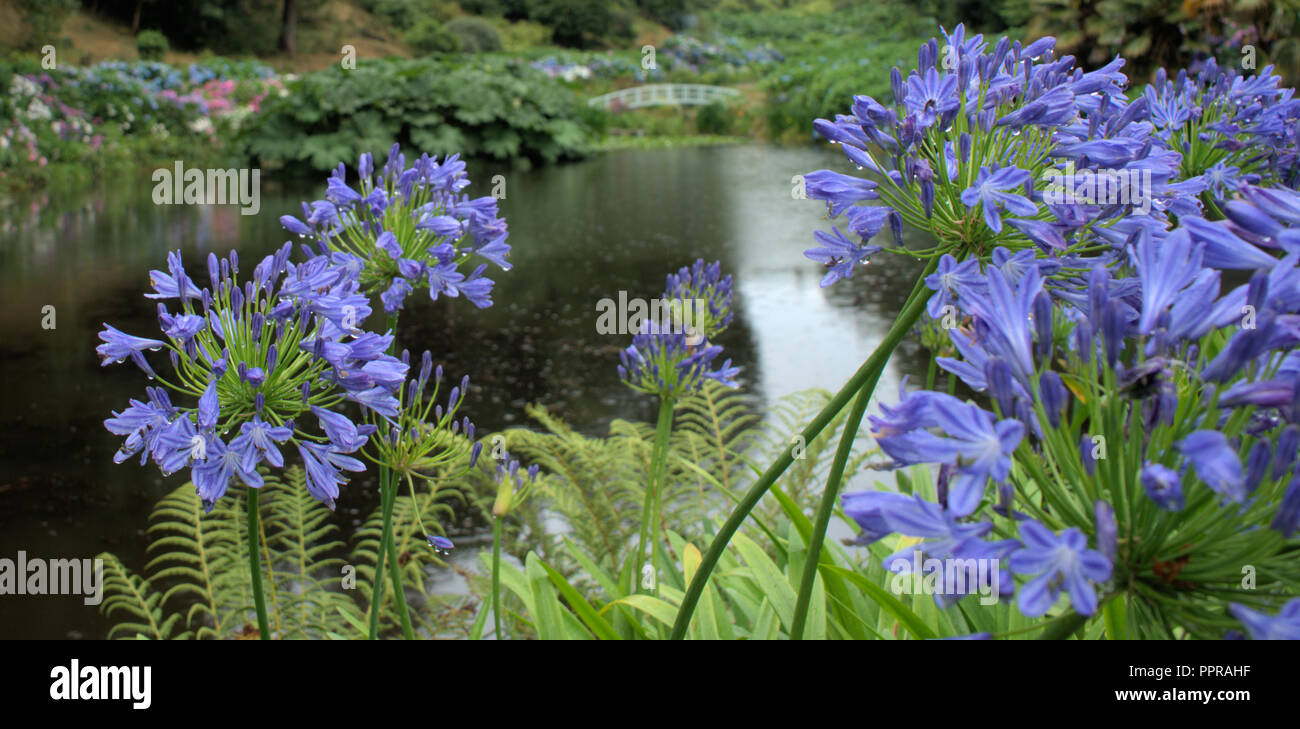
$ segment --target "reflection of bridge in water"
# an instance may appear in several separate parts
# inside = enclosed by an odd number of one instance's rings
[[[588,106],[609,109],[633,109],[652,106],[671,105],[706,105],[722,99],[739,96],[741,92],[732,88],[699,84],[647,84],[623,89],[592,98],[588,102]]]

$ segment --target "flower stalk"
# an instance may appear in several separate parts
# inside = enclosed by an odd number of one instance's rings
[[[249,550],[248,557],[251,584],[257,616],[260,640],[270,640],[269,624],[261,578],[259,551],[260,543],[259,514],[259,490],[249,488],[247,492],[247,523]]]
[[[675,402],[672,396],[661,396],[652,455],[650,475],[642,517],[641,541],[638,550],[638,574],[644,574],[644,560],[648,540],[650,555],[650,565],[654,575],[652,588],[648,588],[654,595],[658,596],[658,578],[662,517],[662,499]]]
[[[924,280],[937,265],[937,259],[932,259],[918,279],[903,309],[880,344],[858,371],[805,428],[801,433],[804,443],[811,442],[829,425],[849,401],[860,392],[873,392],[886,363],[894,351],[918,319],[925,307]],[[738,529],[765,494],[792,463],[794,458],[792,445],[760,477],[737,505],[710,544],[683,598],[670,636],[674,641],[683,639],[697,603],[709,578],[721,555]],[[821,539],[815,539],[809,546],[812,555],[813,544],[820,545]]]

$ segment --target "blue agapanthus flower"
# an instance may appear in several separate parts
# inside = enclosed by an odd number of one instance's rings
[[[1003,482],[1009,474],[1010,458],[1025,433],[1023,424],[1011,419],[997,421],[991,413],[942,393],[920,391],[907,396],[898,409],[885,409],[885,415],[870,417],[872,433],[881,449],[899,465],[922,463],[943,463],[955,467],[957,474],[947,495],[946,506],[956,516],[966,516],[974,512],[983,498],[990,478],[997,482]]]
[[[1275,617],[1236,603],[1231,604],[1229,608],[1231,614],[1245,626],[1251,638],[1257,640],[1300,640],[1300,597],[1288,602]]]
[[[470,185],[464,162],[452,154],[440,162],[424,154],[408,168],[398,145],[393,144],[385,166],[375,171],[373,158],[367,152],[359,158],[357,188],[348,184],[342,163],[328,180],[325,199],[303,204],[303,217],[283,216],[280,223],[289,231],[317,241],[323,253],[353,257],[364,265],[358,276],[365,291],[379,294],[386,312],[393,316],[402,309],[406,295],[426,286],[433,301],[442,295],[454,298],[463,296],[478,308],[490,307],[493,280],[484,275],[490,263],[504,271],[510,270],[507,222],[498,216],[497,199],[491,196],[471,198],[462,191]]]
[[[1140,482],[1149,498],[1160,508],[1170,511],[1180,511],[1184,508],[1185,500],[1182,490],[1180,477],[1176,471],[1157,463],[1147,463],[1140,474]]]
[[[1077,528],[1067,529],[1058,536],[1034,520],[1020,523],[1020,533],[1024,548],[1012,554],[1008,560],[1011,570],[1017,574],[1038,575],[1021,586],[1018,595],[1018,604],[1022,613],[1030,617],[1041,617],[1053,606],[1062,588],[1069,594],[1072,606],[1078,614],[1090,616],[1096,613],[1098,602],[1094,584],[1109,581],[1113,568],[1111,562],[1099,552],[1088,548],[1085,535]]]
[[[825,202],[831,218],[848,218],[804,255],[829,267],[823,286],[849,276],[866,256],[882,250],[932,259],[922,340],[935,356],[934,389],[911,391],[869,418],[875,443],[890,461],[874,467],[909,469],[899,481],[913,496],[874,491],[844,496],[845,511],[868,544],[898,533],[928,540],[912,551],[946,551],[942,530],[975,537],[968,543],[1027,578],[1018,588],[1021,613],[1041,617],[1066,590],[1075,613],[1095,616],[1102,582],[1126,594],[1130,629],[1145,637],[1221,637],[1225,613],[1221,589],[1242,579],[1230,569],[1248,556],[1270,583],[1244,611],[1278,606],[1300,579],[1284,541],[1300,531],[1300,481],[1294,474],[1300,445],[1300,225],[1299,100],[1267,69],[1248,77],[1210,63],[1196,73],[1160,74],[1141,94],[1130,94],[1122,57],[1093,70],[1078,68],[1073,57],[1054,57],[1054,39],[988,44],[960,27],[938,39],[921,45],[914,71],[891,73],[892,103],[857,95],[847,113],[814,123],[817,134],[840,147],[858,173],[821,171],[807,175],[809,196]],[[895,220],[929,234],[926,248],[870,239]],[[985,531],[1021,536],[1009,558]],[[972,402],[954,397],[955,377],[975,392]],[[1239,620],[1286,620],[1234,610]]]
[[[981,206],[984,220],[991,231],[1002,232],[1002,219],[1000,214],[1002,210],[1021,216],[1032,216],[1038,212],[1038,207],[1033,201],[1023,195],[1006,191],[1014,189],[1024,190],[1031,181],[1030,172],[1010,166],[992,169],[985,167],[980,169],[973,185],[962,192],[961,201],[969,209],[973,209],[977,204]]]
[[[929,68],[924,76],[914,75],[907,80],[907,93],[904,99],[904,104],[908,111],[916,115],[917,124],[923,128],[951,118],[961,106],[957,93],[957,77],[952,74],[944,74],[941,78],[935,68]]]
[[[405,376],[405,365],[385,353],[391,338],[359,329],[371,310],[353,268],[322,254],[296,264],[290,261],[290,243],[278,251],[264,258],[241,285],[237,253],[221,259],[210,253],[207,260],[208,287],[200,287],[187,275],[178,252],[168,255],[168,272],[151,272],[160,324],[167,341],[132,337],[106,324],[98,351],[106,364],[129,357],[163,387],[148,387],[148,402],[132,400],[129,407],[104,422],[109,431],[126,438],[114,461],[141,454],[141,464],[152,458],[166,476],[188,466],[201,500],[211,509],[234,480],[256,489],[265,482],[258,467],[281,468],[286,464],[281,447],[295,447],[305,462],[309,493],[332,508],[345,471],[364,471],[363,464],[349,456],[365,443],[374,426],[355,427],[334,409],[345,397],[378,412],[388,412]],[[175,375],[158,376],[142,352],[166,348]],[[194,399],[193,406],[174,405],[167,391]],[[305,428],[314,419],[322,425],[322,435],[313,435]],[[168,311],[168,302],[180,311]]]
[[[705,380],[713,380],[727,387],[737,387],[738,368],[732,366],[729,358],[718,366],[716,362],[724,348],[709,341],[723,331],[732,318],[731,309],[732,285],[730,276],[722,277],[718,263],[706,266],[701,259],[692,266],[669,275],[661,300],[679,303],[681,313],[664,320],[645,319],[629,347],[620,352],[619,377],[625,384],[639,391],[671,398],[701,388]]]

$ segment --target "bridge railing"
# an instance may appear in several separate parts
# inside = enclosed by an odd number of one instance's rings
[[[732,88],[699,84],[648,84],[617,90],[588,100],[588,106],[608,109],[616,105],[622,108],[633,109],[652,106],[667,105],[706,105],[725,98],[739,96],[741,92]]]

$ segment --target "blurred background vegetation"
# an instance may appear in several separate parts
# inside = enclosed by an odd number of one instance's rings
[[[398,141],[433,151],[541,164],[579,157],[593,149],[760,138],[799,143],[812,141],[812,120],[846,112],[856,93],[888,98],[888,68],[914,66],[917,42],[962,22],[977,32],[1023,39],[1055,34],[1061,53],[1071,53],[1093,68],[1122,53],[1132,83],[1145,83],[1158,67],[1197,69],[1211,57],[1248,73],[1272,63],[1290,86],[1300,81],[1300,0],[726,0],[52,0],[0,0],[0,85],[9,92],[0,105],[22,128],[0,126],[13,142],[0,148],[0,184],[38,183],[64,166],[74,174],[113,161],[202,144],[203,149],[270,167],[312,171]],[[598,110],[585,100],[622,88],[656,81],[726,85],[742,92],[733,102],[704,107]],[[61,71],[70,64],[87,68],[95,88],[43,73],[41,48],[56,47]],[[123,108],[156,108],[159,94],[168,94],[162,112],[147,111],[148,124],[105,121]],[[339,73],[351,54],[362,72],[353,78]],[[5,175],[23,162],[39,162],[34,174]]]
[[[1159,66],[1185,66],[1213,54],[1226,61],[1246,43],[1290,74],[1300,67],[1300,0],[886,0],[868,3],[850,0],[438,0],[2,0],[0,10],[20,22],[5,24],[9,43],[30,49],[65,30],[69,18],[93,19],[134,36],[147,29],[161,33],[177,51],[266,56],[293,52],[336,54],[343,40],[359,37],[385,46],[386,54],[409,55],[430,52],[427,39],[439,28],[452,40],[432,52],[453,48],[465,52],[521,51],[538,45],[579,49],[621,49],[635,41],[713,26],[755,40],[780,41],[787,55],[796,56],[802,51],[837,52],[846,49],[828,41],[847,38],[865,54],[919,17],[949,26],[962,22],[987,34],[1011,31],[1028,36],[1056,35],[1061,48],[1095,64],[1120,53],[1140,64],[1139,76]],[[863,19],[890,21],[865,25]]]

